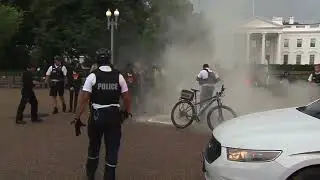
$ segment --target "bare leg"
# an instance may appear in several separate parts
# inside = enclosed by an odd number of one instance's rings
[[[62,104],[66,104],[65,101],[64,96],[59,96],[60,100]]]
[[[61,101],[63,113],[64,112],[66,111],[66,105],[65,101],[64,96],[59,96],[60,101]]]
[[[52,96],[52,104],[53,108],[56,108],[57,106],[57,97],[56,96]]]
[[[57,102],[57,97],[56,96],[52,96],[52,100],[53,112],[51,113],[55,114],[58,113]]]

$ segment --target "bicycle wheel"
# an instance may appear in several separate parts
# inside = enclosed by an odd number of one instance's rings
[[[173,124],[176,128],[181,129],[185,128],[191,125],[193,121],[193,116],[196,114],[194,105],[189,101],[183,100],[179,101],[174,105],[174,106],[171,112],[171,120]],[[185,117],[181,124],[177,120],[182,117]],[[178,112],[178,119],[176,118],[175,117],[175,112]]]
[[[233,111],[230,107],[222,105],[223,106],[218,106],[211,108],[207,115],[207,123],[210,129],[213,130],[214,128],[215,127],[224,121],[227,120],[229,120],[233,118],[237,117],[237,116],[234,110]],[[232,116],[231,117],[226,119],[225,116],[227,113]],[[213,116],[216,115],[217,113],[217,116]]]

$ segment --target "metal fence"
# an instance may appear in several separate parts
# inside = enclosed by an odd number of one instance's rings
[[[22,83],[22,77],[20,76],[1,76],[0,81],[0,87],[14,88],[18,88],[21,87]]]
[[[20,75],[16,75],[18,76],[1,76],[0,81],[0,88],[21,88],[22,86],[22,76]],[[44,79],[42,77],[40,80],[40,85],[38,86],[35,87],[37,88],[47,88],[47,84],[46,84]],[[85,78],[84,77],[82,80],[83,84],[85,80]],[[67,80],[66,82],[66,87],[67,85]]]

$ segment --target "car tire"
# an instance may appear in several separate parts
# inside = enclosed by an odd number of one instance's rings
[[[295,173],[287,180],[313,180],[320,179],[320,166],[315,166],[313,167],[309,167],[296,172],[297,173]]]

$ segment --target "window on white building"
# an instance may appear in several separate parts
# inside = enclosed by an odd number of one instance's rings
[[[309,58],[309,64],[312,65],[315,63],[315,55],[313,54],[311,54]]]
[[[302,47],[302,39],[297,39],[297,47]]]
[[[284,47],[287,48],[289,47],[289,39],[284,39]]]
[[[316,39],[314,38],[313,37],[310,41],[310,47],[316,47]]]
[[[296,55],[296,64],[299,65],[301,64],[301,60],[302,56],[299,54],[300,55]]]
[[[266,47],[270,47],[270,41],[268,39],[266,42]]]
[[[256,40],[252,40],[251,43],[251,47],[256,48],[257,47],[257,43]]]
[[[283,64],[286,64],[284,65],[288,64],[288,54],[284,54],[286,55],[283,55]]]

